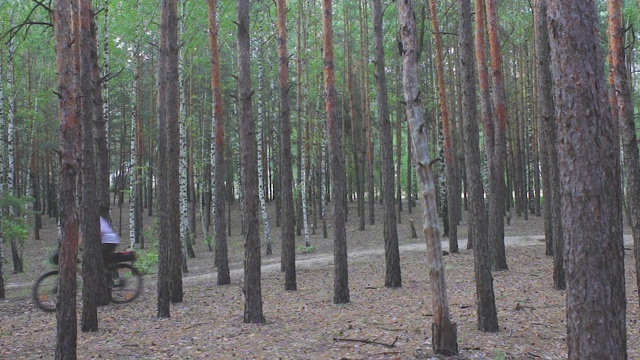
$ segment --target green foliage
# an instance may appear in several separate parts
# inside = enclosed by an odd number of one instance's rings
[[[315,252],[317,250],[317,246],[313,245],[309,245],[311,246],[300,246],[296,249],[300,252],[308,254],[311,253]]]
[[[503,360],[507,359],[507,354],[500,350],[496,350],[496,355],[495,360]]]
[[[136,261],[136,267],[142,275],[145,275],[157,272],[158,262],[158,253],[157,249],[153,249],[145,250],[138,252],[138,258]]]
[[[29,233],[25,227],[24,220],[21,218],[15,218],[11,219],[3,216],[2,220],[3,240],[14,240],[18,241],[22,246],[28,237]]]
[[[146,249],[138,250],[137,255],[136,266],[142,275],[150,274],[157,272],[158,262],[158,240],[157,231],[159,219],[155,217],[153,226],[150,226],[143,229],[142,235],[145,240]]]

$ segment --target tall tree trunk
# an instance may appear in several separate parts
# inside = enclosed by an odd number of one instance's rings
[[[175,304],[182,302],[183,295],[182,282],[182,268],[181,264],[182,256],[182,244],[180,238],[179,195],[179,157],[180,149],[179,126],[179,110],[180,106],[179,95],[179,64],[178,21],[177,0],[169,0],[170,4],[167,10],[167,33],[168,37],[167,52],[168,57],[167,68],[167,89],[165,101],[166,103],[167,135],[167,195],[169,215],[169,229],[171,251],[170,256],[171,302]]]
[[[399,0],[398,4],[399,12],[399,21],[402,44],[403,70],[403,90],[407,120],[411,133],[411,139],[416,165],[416,170],[421,186],[423,213],[423,227],[426,240],[432,298],[433,318],[432,331],[433,349],[436,354],[451,356],[458,353],[457,334],[457,326],[450,318],[441,248],[435,195],[433,174],[431,168],[432,162],[429,156],[428,143],[428,135],[424,126],[422,105],[420,97],[417,60],[417,36],[413,4],[411,0]]]
[[[59,140],[60,158],[60,212],[61,235],[59,266],[60,275],[58,292],[57,315],[57,335],[55,359],[75,359],[77,342],[76,285],[76,279],[77,261],[76,257],[79,239],[79,224],[76,203],[76,182],[79,169],[77,149],[79,138],[78,120],[76,116],[76,103],[74,53],[75,49],[72,26],[73,22],[73,2],[66,0],[60,0],[55,2],[53,14],[54,23],[56,55],[58,106],[58,113],[60,124]]]
[[[16,98],[17,94],[14,88],[15,67],[14,58],[16,46],[12,37],[9,43],[9,55],[7,64],[6,79],[6,91],[8,95],[8,102],[7,143],[7,158],[8,162],[7,173],[7,195],[12,196],[19,197],[19,192],[17,188],[17,176],[19,175],[16,164],[16,153],[17,143],[15,130],[16,106]],[[24,246],[19,244],[17,239],[10,237],[10,243],[12,255],[14,274],[23,273],[23,261],[20,248]],[[13,206],[9,206],[9,217],[11,218],[19,215],[19,210]]]
[[[194,251],[190,245],[191,241],[190,237],[189,218],[188,189],[188,142],[187,133],[186,84],[184,65],[185,60],[184,55],[185,47],[181,45],[178,56],[180,103],[179,128],[179,203],[180,215],[179,219],[180,225],[180,237],[182,271],[188,274],[187,253],[189,247],[192,253]],[[180,36],[186,37],[185,30],[186,15],[185,10],[186,0],[180,0],[180,8],[181,14],[179,26],[179,30]]]
[[[613,73],[613,87],[612,91],[616,100],[618,119],[612,119],[619,121],[622,144],[623,158],[626,169],[626,200],[627,208],[631,215],[631,225],[634,243],[634,247],[636,274],[636,286],[640,290],[640,169],[638,148],[631,88],[626,66],[624,40],[624,28],[621,10],[622,0],[607,0],[609,28],[608,26],[610,62],[610,68]]]
[[[353,49],[351,45],[352,39],[348,35],[345,44],[347,68],[346,80],[349,105],[349,115],[351,131],[351,143],[353,155],[354,175],[356,194],[357,213],[359,222],[359,230],[365,230],[364,193],[364,177],[362,153],[362,110],[356,105],[354,79],[355,67],[353,63],[352,56]],[[350,34],[351,30],[349,9],[350,5],[348,1],[344,3],[346,33]]]
[[[550,0],[548,12],[552,72],[555,80],[555,99],[559,139],[558,143],[560,175],[562,182],[562,222],[565,245],[564,251],[567,287],[566,294],[566,314],[568,359],[627,359],[626,304],[622,227],[621,200],[618,127],[611,114],[607,101],[606,86],[598,26],[599,22],[596,0]]]
[[[549,39],[547,20],[547,14],[548,0],[536,0],[535,16],[537,71],[538,75],[537,84],[538,111],[542,133],[543,158],[547,160],[542,162],[543,168],[543,192],[545,196],[545,234],[547,238],[547,244],[551,244],[551,248],[547,245],[547,255],[553,254],[554,272],[554,288],[560,290],[565,289],[564,256],[564,243],[562,231],[561,212],[561,186],[557,143],[558,139],[553,93]]]
[[[377,105],[379,110],[381,154],[382,158],[382,186],[383,206],[385,257],[385,286],[393,288],[402,286],[396,216],[394,193],[395,189],[394,179],[395,175],[393,160],[393,136],[389,116],[384,52],[382,10],[381,0],[373,0],[372,5],[372,11],[374,30],[374,57],[377,101]]]
[[[237,8],[238,64],[238,83],[239,123],[242,165],[241,181],[244,193],[244,217],[247,224],[247,230],[245,235],[244,294],[245,301],[244,308],[244,323],[265,323],[262,307],[261,282],[261,261],[258,214],[258,183],[255,130],[253,122],[250,60],[249,11],[250,7],[249,0],[238,0]]]
[[[217,285],[230,284],[230,276],[228,259],[226,229],[225,198],[226,191],[225,186],[225,168],[224,117],[220,77],[220,67],[217,16],[217,0],[208,0],[208,12],[209,42],[211,58],[211,81],[213,108],[212,151],[212,172],[211,176],[214,182],[214,187],[212,193],[212,200],[214,212],[215,262],[218,268],[217,275]]]
[[[291,126],[290,117],[288,65],[289,60],[287,46],[286,16],[287,12],[286,0],[277,0],[277,50],[279,62],[278,82],[279,88],[279,97],[280,147],[280,174],[282,213],[282,256],[281,261],[285,276],[285,290],[297,290],[295,259],[295,226],[293,194],[292,188],[293,184],[291,141]]]
[[[365,128],[365,139],[362,147],[366,146],[366,150],[362,152],[366,154],[366,158],[368,205],[368,217],[370,226],[375,224],[375,189],[374,166],[373,162],[374,152],[372,137],[372,129],[369,94],[369,78],[368,74],[369,52],[369,43],[368,22],[369,14],[367,13],[366,0],[359,1],[360,35],[361,82],[361,94],[362,111]]]
[[[2,221],[0,221],[0,300],[5,299],[4,262],[4,239]],[[4,104],[4,91],[2,66],[3,62],[2,55],[2,51],[0,51],[0,133],[4,135],[5,131]],[[5,144],[4,137],[0,135],[0,164],[4,164],[5,156],[4,152],[5,150]],[[0,182],[0,198],[4,198],[4,182]],[[4,165],[0,166],[0,179],[4,179]],[[4,209],[0,209],[0,220],[4,215]]]
[[[97,194],[95,190],[96,177],[94,155],[94,121],[92,93],[93,89],[93,78],[92,73],[93,57],[98,55],[93,53],[94,43],[92,38],[95,34],[93,23],[93,12],[91,6],[91,0],[82,0],[79,5],[78,23],[80,36],[79,43],[80,52],[79,95],[81,106],[81,141],[82,146],[81,191],[81,232],[84,243],[82,274],[83,276],[82,311],[81,328],[83,332],[94,331],[98,330],[97,306],[99,305],[99,295],[107,285],[103,275],[103,263],[100,236],[98,210],[95,205],[97,201]]]
[[[458,2],[459,8],[459,40],[462,102],[463,106],[461,115],[464,125],[465,163],[469,193],[469,240],[473,242],[477,306],[477,322],[479,330],[487,332],[495,332],[499,330],[491,270],[491,265],[485,218],[484,189],[482,184],[479,136],[479,129],[477,117],[477,96],[475,78],[475,69],[470,0],[462,0]]]
[[[258,107],[257,132],[257,157],[258,187],[258,192],[261,212],[264,228],[266,251],[266,255],[272,255],[272,243],[269,223],[267,214],[265,194],[265,182],[268,177],[267,170],[263,163],[263,157],[266,155],[263,146],[265,134],[263,130],[264,124],[264,118],[263,85],[264,71],[263,62],[259,60],[263,58],[263,51],[261,48],[263,23],[260,22],[258,36],[254,39],[255,43],[254,47],[256,55],[256,59],[258,59]]]
[[[109,49],[108,44],[109,40],[108,15],[109,0],[104,0],[104,5],[103,10],[104,14],[103,65],[102,63],[103,73],[101,77],[97,55],[93,64],[94,98],[94,110],[96,133],[96,165],[98,213],[100,216],[110,221],[110,203],[109,199],[110,183],[110,156],[107,130],[109,121],[108,82],[100,79],[109,76]],[[98,51],[98,44],[96,39],[95,47],[96,55]]]
[[[337,115],[337,91],[335,83],[333,34],[333,16],[331,0],[322,0],[322,40],[323,70],[325,86],[327,122],[328,133],[330,141],[329,150],[331,174],[333,215],[334,219],[334,293],[333,300],[334,304],[350,303],[348,281],[347,243],[346,240],[346,215],[345,211],[346,199],[345,192],[346,178],[342,146],[342,134],[340,120]]]
[[[508,270],[505,253],[504,236],[505,198],[506,194],[505,179],[506,145],[506,134],[507,112],[505,104],[505,94],[502,67],[501,47],[499,39],[499,32],[497,14],[497,8],[495,0],[485,0],[487,24],[491,57],[491,74],[493,89],[493,104],[495,108],[494,129],[494,140],[495,144],[491,171],[495,174],[493,178],[493,187],[490,192],[490,210],[489,229],[490,243],[492,247],[492,264],[493,270]]]
[[[483,0],[475,0],[475,22],[476,26],[474,40],[475,45],[476,61],[478,72],[480,101],[486,159],[485,171],[487,172],[486,177],[488,180],[488,197],[491,198],[493,190],[494,184],[492,167],[493,159],[492,155],[495,151],[495,132],[494,125],[492,120],[493,114],[491,102],[488,73],[486,62],[485,29],[484,5]],[[494,244],[489,236],[489,249],[493,253]],[[488,211],[491,212],[492,203],[490,199],[488,203]],[[489,228],[492,224],[488,222]],[[488,215],[486,221],[490,219]]]
[[[455,197],[460,197],[460,193],[457,189],[456,163],[454,158],[453,137],[449,117],[449,113],[445,88],[444,67],[442,47],[435,0],[429,0],[435,48],[438,93],[442,123],[442,127],[444,139],[444,151],[447,185],[447,213],[442,216],[448,216],[449,226],[448,236],[449,238],[449,248],[452,253],[458,252],[457,231],[457,209],[455,205],[457,201]]]
[[[178,182],[179,135],[178,116],[178,87],[177,8],[177,0],[162,0],[161,5],[161,18],[158,70],[158,120],[159,142],[158,146],[159,158],[159,193],[164,195],[159,198],[160,218],[160,227],[158,277],[158,317],[170,317],[170,302],[175,303],[181,301],[182,294],[181,271],[180,261],[181,255],[179,224],[178,195],[179,191]]]

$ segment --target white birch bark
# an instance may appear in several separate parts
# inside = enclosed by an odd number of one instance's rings
[[[272,255],[272,242],[270,232],[270,228],[267,214],[264,187],[264,170],[262,162],[263,152],[263,133],[264,113],[263,90],[263,84],[264,68],[261,60],[262,51],[258,50],[260,47],[261,36],[263,28],[263,22],[261,22],[259,28],[259,36],[255,38],[254,51],[254,55],[258,61],[258,116],[256,133],[257,131],[257,157],[259,198],[262,216],[263,220],[266,245],[266,255]]]
[[[132,86],[130,92],[132,107],[131,129],[130,134],[131,138],[130,159],[130,165],[129,172],[130,176],[129,189],[129,229],[130,247],[134,248],[136,244],[136,210],[138,207],[138,201],[141,201],[137,197],[136,186],[139,180],[137,177],[138,174],[137,169],[137,120],[139,109],[137,107],[137,82],[139,77],[137,60],[139,55],[138,53],[139,47],[136,43],[134,56],[135,60],[133,66],[134,74]],[[140,17],[138,15],[135,27],[135,41],[138,42],[140,37]],[[140,15],[140,0],[137,0],[137,13]],[[108,131],[107,138],[108,140]]]
[[[7,135],[8,164],[7,175],[7,195],[14,196],[15,168],[15,136],[14,132],[15,126],[15,102],[17,94],[13,89],[15,70],[14,60],[15,46],[12,38],[9,45],[9,53],[7,75],[6,73],[7,83],[6,88],[8,96],[8,112]],[[14,264],[14,271],[22,272],[21,257],[21,249],[18,255],[19,262],[17,265],[15,255],[19,248],[16,239],[10,239]],[[9,218],[15,217],[15,210],[11,205],[9,208]]]
[[[327,145],[328,140],[327,137],[327,132],[326,119],[323,119],[322,132],[321,160],[321,172],[322,176],[321,191],[321,214],[323,225],[323,237],[326,238],[328,237],[327,224],[326,214],[327,204],[327,187],[326,185],[328,180],[326,171],[327,163],[326,165]],[[323,111],[322,114],[326,114]]]
[[[137,96],[137,88],[134,81],[130,93],[132,105],[131,129],[130,134],[131,138],[130,143],[131,150],[130,151],[130,164],[129,173],[130,177],[129,188],[129,235],[131,248],[134,248],[136,244],[135,233],[136,229],[135,222],[135,210],[137,206],[137,199],[135,187],[138,180],[136,168],[137,166],[136,150],[137,146],[136,139],[137,123],[136,119],[138,110],[136,102]],[[134,80],[139,76],[137,66],[134,64]]]
[[[306,179],[307,175],[306,168],[306,154],[304,142],[301,149],[302,153],[301,164],[302,169],[301,188],[302,205],[303,215],[303,226],[305,238],[305,247],[311,247],[310,238],[308,224],[308,214],[306,194]]]
[[[179,72],[180,100],[179,132],[180,142],[179,165],[179,186],[180,230],[180,238],[182,249],[182,269],[184,273],[188,272],[187,261],[187,242],[190,241],[189,236],[187,185],[188,180],[187,177],[188,173],[187,156],[186,105],[186,96],[184,83],[185,79],[184,74],[184,51],[185,47],[181,46],[179,52],[179,58],[178,62]],[[181,15],[179,26],[179,32],[180,36],[184,37],[185,29],[185,17],[186,19],[185,8],[186,0],[180,0]]]
[[[216,221],[213,219],[216,219],[216,199],[217,193],[214,186],[217,173],[216,160],[216,154],[217,150],[215,141],[216,137],[215,124],[215,99],[212,95],[211,118],[212,118],[211,127],[211,134],[210,157],[210,176],[212,184],[211,201],[209,205],[211,209],[212,224],[214,229],[213,233],[215,234]],[[204,240],[206,245],[211,249],[211,243],[212,241],[209,237],[205,230],[204,232]],[[226,229],[221,229],[221,231],[226,231]]]
[[[109,0],[104,0],[104,4],[103,41],[103,78],[109,74],[110,68],[109,45],[109,18],[108,14],[109,6]],[[109,81],[102,82],[103,110],[103,114],[105,125],[106,137],[106,141],[109,145]]]

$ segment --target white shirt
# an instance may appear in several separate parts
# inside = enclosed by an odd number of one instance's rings
[[[119,244],[120,242],[119,236],[115,233],[110,225],[107,220],[100,216],[101,243],[106,244]]]

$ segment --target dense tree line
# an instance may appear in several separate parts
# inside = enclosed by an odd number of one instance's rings
[[[182,301],[182,275],[193,252],[196,226],[201,226],[210,250],[215,250],[219,284],[230,283],[225,235],[234,230],[245,235],[245,322],[264,322],[260,292],[261,228],[270,229],[264,206],[270,202],[276,209],[286,290],[295,290],[295,236],[315,231],[331,224],[335,246],[334,303],[349,303],[346,230],[348,201],[356,204],[359,229],[375,223],[375,203],[383,203],[386,287],[402,286],[396,227],[405,211],[413,224],[415,200],[421,199],[434,298],[434,350],[441,353],[457,353],[455,322],[449,319],[439,237],[448,236],[450,252],[458,252],[457,226],[465,217],[469,223],[468,246],[474,248],[479,330],[498,331],[491,271],[508,270],[503,229],[512,217],[545,216],[546,254],[554,258],[553,288],[567,290],[569,358],[597,357],[606,348],[579,342],[580,334],[591,330],[587,314],[614,309],[601,331],[621,340],[625,337],[622,231],[623,219],[630,224],[635,241],[636,269],[640,268],[639,183],[640,172],[634,114],[637,59],[634,26],[638,26],[638,4],[627,1],[482,0],[454,2],[368,1],[208,1],[148,0],[126,1],[57,0],[52,2],[24,1],[0,8],[0,196],[2,203],[1,241],[9,246],[14,272],[22,272],[22,241],[8,229],[26,215],[37,240],[43,215],[59,219],[61,230],[61,299],[57,325],[75,329],[75,280],[75,255],[81,233],[88,259],[99,258],[97,217],[120,216],[126,204],[131,247],[146,248],[142,216],[159,217],[158,317],[170,317],[170,304]],[[96,284],[83,297],[82,331],[98,329],[96,310],[106,286],[100,279],[100,262],[83,262],[84,283]],[[67,330],[58,340],[58,357],[73,357],[75,332]],[[584,294],[579,281],[611,284],[611,293]],[[230,207],[242,208],[241,229],[231,229]],[[625,342],[616,339],[605,352],[623,358]],[[0,246],[0,299],[4,296],[4,251]],[[270,255],[272,243],[266,232],[264,251]],[[599,300],[585,305],[580,299],[590,296]],[[599,260],[585,263],[580,259],[593,255]],[[582,72],[575,63],[594,70]]]

